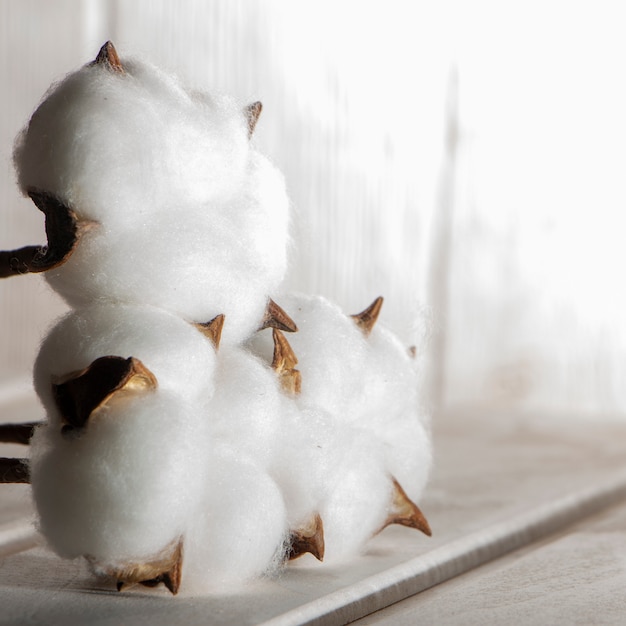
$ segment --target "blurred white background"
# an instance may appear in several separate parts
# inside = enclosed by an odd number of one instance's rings
[[[188,83],[205,90],[229,92],[249,101],[263,100],[264,110],[254,138],[286,175],[294,211],[291,289],[325,294],[354,314],[382,293],[386,299],[382,319],[412,344],[426,331],[432,370],[432,401],[434,408],[485,407],[584,415],[626,415],[626,298],[621,278],[626,261],[622,218],[626,207],[626,71],[626,43],[622,2],[496,2],[369,0],[1,0],[0,17],[0,250],[44,242],[43,216],[17,192],[11,158],[13,140],[52,81],[94,58],[103,42],[111,38],[121,55],[138,55],[177,73]],[[0,397],[25,388],[40,337],[64,307],[37,275],[0,281]]]

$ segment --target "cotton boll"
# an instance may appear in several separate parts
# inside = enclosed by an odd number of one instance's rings
[[[86,368],[102,356],[135,357],[155,376],[158,383],[157,394],[167,392],[180,397],[181,402],[194,402],[199,399],[208,400],[213,392],[213,379],[216,357],[213,345],[194,326],[167,312],[148,306],[103,304],[84,308],[67,314],[50,332],[42,344],[34,369],[34,386],[52,422],[58,426],[60,419],[52,391],[52,384]]]
[[[204,452],[195,445],[203,416],[196,407],[181,402],[180,397],[165,392],[148,394],[118,403],[111,402],[90,419],[80,436],[64,437],[54,424],[39,429],[33,441],[31,467],[33,494],[39,517],[39,527],[50,545],[59,555],[70,558],[85,555],[101,567],[113,566],[117,563],[146,560],[157,555],[183,534],[189,517],[193,514],[204,477]]]
[[[356,323],[354,319],[323,298],[292,294],[276,298],[298,325],[299,331],[288,338],[298,360],[297,367],[302,377],[302,391],[294,400],[301,415],[309,415],[296,429],[298,456],[303,459],[302,450],[311,450],[302,479],[286,474],[285,493],[289,511],[300,517],[308,505],[298,495],[298,480],[309,486],[313,476],[320,485],[334,481],[334,473],[324,468],[338,460],[336,475],[349,470],[339,468],[345,456],[355,468],[361,466],[362,458],[379,459],[363,465],[362,473],[374,484],[380,480],[389,503],[394,478],[412,500],[418,501],[426,484],[432,461],[428,416],[424,412],[419,391],[418,368],[408,349],[390,332],[378,322],[367,335]],[[253,351],[269,361],[272,349],[267,337],[260,333],[249,341]],[[348,517],[351,506],[359,502],[337,496],[327,508],[335,518],[344,506]],[[324,451],[332,447],[329,442],[334,436],[343,443],[342,453],[332,454]],[[382,516],[387,505],[383,504],[374,509]],[[328,431],[326,443],[314,440]],[[299,459],[293,458],[284,466],[295,467]],[[326,478],[317,477],[317,471],[326,471]],[[350,432],[342,439],[341,432]]]
[[[261,323],[268,294],[277,288],[286,270],[288,203],[283,176],[251,146],[249,120],[245,106],[229,98],[188,92],[176,80],[148,65],[124,59],[124,73],[114,72],[101,65],[87,65],[54,87],[45,98],[18,139],[14,156],[21,188],[26,193],[33,188],[52,195],[76,213],[79,222],[96,222],[81,238],[72,255],[63,264],[45,273],[50,285],[76,308],[100,300],[150,304],[202,323],[223,312],[229,319],[223,338],[226,343],[240,342]]]
[[[98,571],[116,573],[130,564],[149,562],[184,537],[189,520],[193,516],[207,480],[208,432],[207,405],[213,393],[216,358],[214,346],[200,330],[171,314],[151,307],[107,304],[70,313],[55,326],[43,344],[35,367],[35,385],[48,414],[48,424],[39,430],[32,443],[31,480],[41,530],[53,549],[64,557],[87,556]],[[155,380],[154,385],[122,388],[97,405],[81,427],[67,425],[51,385],[72,378],[98,360],[113,356],[136,358]]]
[[[255,464],[246,459],[239,450],[231,450],[224,447],[212,449],[208,481],[201,502],[201,508],[188,532],[188,545],[193,546],[187,553],[184,572],[187,588],[192,591],[224,590],[275,570],[283,561],[287,529],[285,509],[280,491],[272,479]]]

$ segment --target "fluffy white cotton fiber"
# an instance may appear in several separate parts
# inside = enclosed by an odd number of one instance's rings
[[[385,455],[387,471],[395,477],[414,500],[419,498],[427,479],[431,463],[429,420],[419,394],[420,360],[413,357],[408,347],[401,344],[397,337],[378,322],[368,335],[360,329],[353,318],[323,297],[300,294],[285,294],[280,297],[281,304],[298,325],[298,331],[288,337],[298,361],[297,367],[302,376],[302,389],[297,399],[298,407],[320,409],[340,423],[369,432]],[[272,348],[269,336],[259,332],[249,341],[252,350],[266,359],[270,358]]]
[[[361,324],[322,297],[288,294],[278,300],[300,329],[288,339],[297,358],[302,389],[288,363],[280,373],[270,330],[259,331],[269,295],[277,292],[286,264],[288,202],[281,174],[249,144],[257,114],[228,98],[194,93],[151,66],[125,59],[120,63],[109,43],[98,58],[51,89],[16,143],[15,159],[22,191],[48,193],[76,214],[79,223],[94,222],[65,262],[45,272],[49,283],[75,308],[51,330],[42,345],[34,370],[35,387],[49,418],[32,439],[31,478],[40,527],[51,547],[64,557],[86,556],[96,571],[118,578],[119,585],[163,582],[176,594],[181,567],[189,591],[222,590],[277,569],[286,559],[309,550],[321,557],[321,545],[309,542],[312,523],[322,520],[326,562],[338,562],[362,550],[369,538],[388,524],[420,513],[412,502],[420,499],[431,465],[429,428],[418,391],[419,367],[407,348],[380,324]],[[208,330],[197,325],[224,314],[225,324]],[[428,526],[412,518],[411,524],[429,533]]]
[[[226,446],[216,446],[211,450],[209,476],[202,495],[198,515],[192,519],[187,539],[189,547],[184,566],[185,585],[192,591],[215,590],[223,591],[236,585],[272,571],[283,563],[288,535],[287,519],[282,495],[276,483],[266,472],[237,449]]]
[[[191,581],[190,588],[212,588],[239,582],[258,575],[277,565],[286,548],[287,522],[282,496],[276,482],[266,474],[276,448],[281,447],[283,405],[289,401],[281,394],[275,373],[255,356],[233,346],[217,357],[213,345],[196,327],[167,312],[143,305],[96,305],[68,314],[51,332],[43,343],[35,368],[36,388],[48,412],[48,424],[39,430],[32,444],[32,484],[41,530],[54,550],[64,557],[87,556],[99,571],[121,571],[125,564],[149,560],[180,539],[184,546],[184,569]],[[62,431],[63,419],[51,385],[69,378],[102,357],[113,356],[137,358],[156,378],[156,388],[114,395],[91,415],[84,427],[70,432]]]
[[[325,548],[324,563],[333,563],[357,553],[363,549],[366,542],[383,526],[391,496],[391,486],[379,445],[367,432],[343,424],[333,416],[318,409],[301,409],[293,412],[284,425],[283,440],[285,444],[275,459],[274,474],[283,494],[290,528],[295,530],[304,527],[318,513],[323,523]]]
[[[89,308],[69,314],[53,329],[42,346],[36,365],[36,388],[48,413],[48,424],[38,430],[33,442],[31,467],[33,491],[42,531],[53,548],[61,555],[71,557],[86,555],[102,565],[122,560],[144,559],[156,554],[184,532],[190,517],[194,517],[206,478],[207,402],[211,398],[216,353],[210,341],[195,328],[171,314],[148,307],[109,305]],[[52,385],[86,368],[96,359],[109,356],[135,357],[155,376],[156,387],[115,394],[92,414],[83,428],[63,434],[61,414],[52,393]]]
[[[34,114],[15,145],[15,162],[21,187],[25,194],[34,189],[53,195],[77,214],[78,218],[99,223],[82,238],[74,254],[64,264],[46,273],[47,280],[73,307],[103,300],[144,303],[167,309],[193,321],[204,322],[221,313],[229,316],[224,342],[240,342],[260,324],[267,296],[276,288],[285,273],[288,202],[282,175],[250,145],[247,107],[227,97],[214,97],[187,91],[175,79],[144,63],[123,59],[124,72],[113,72],[102,64],[87,65],[52,88]]]

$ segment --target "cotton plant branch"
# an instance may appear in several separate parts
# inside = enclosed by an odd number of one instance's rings
[[[20,458],[0,458],[0,483],[30,483],[30,474],[28,462],[28,459]]]
[[[28,445],[33,435],[36,428],[44,423],[43,421],[39,422],[13,423],[0,424],[0,443],[8,443]]]

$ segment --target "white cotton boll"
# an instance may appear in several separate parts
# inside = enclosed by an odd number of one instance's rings
[[[46,272],[48,283],[74,307],[104,300],[150,304],[203,323],[222,313],[230,319],[223,336],[225,343],[240,342],[260,325],[268,294],[277,288],[285,273],[288,217],[288,203],[283,176],[251,146],[245,106],[229,98],[188,92],[171,77],[146,64],[123,59],[124,73],[112,72],[102,65],[89,65],[72,74],[50,91],[16,142],[15,159],[20,185],[25,193],[32,188],[55,195],[76,213],[79,220],[97,221],[80,240],[73,254],[60,266]]]
[[[287,337],[298,360],[297,367],[302,377],[302,392],[293,400],[299,409],[298,425],[291,436],[298,452],[282,451],[282,461],[289,470],[279,471],[291,521],[312,506],[314,491],[310,489],[310,484],[329,484],[352,466],[360,471],[373,486],[378,480],[382,491],[373,490],[387,501],[373,508],[381,525],[391,497],[392,481],[394,477],[414,502],[419,501],[430,471],[432,458],[428,416],[425,412],[420,394],[418,365],[407,348],[378,321],[368,336],[357,325],[354,320],[324,298],[293,294],[275,298],[298,324],[299,331]],[[347,518],[357,514],[350,507],[359,507],[358,494],[352,502],[349,497],[329,495],[330,500],[320,499],[320,506],[337,520],[344,506]],[[262,332],[250,340],[252,350],[267,360],[271,359],[271,341]],[[346,554],[355,548],[361,539],[354,535],[352,544],[346,540]],[[335,438],[343,443],[341,453],[330,453]],[[353,479],[347,478],[337,488],[339,493]],[[299,485],[306,485],[307,498],[298,492]],[[304,465],[301,474],[292,469],[301,461]],[[336,470],[328,469],[333,463],[337,464]],[[334,522],[334,527],[342,527],[340,522]],[[351,460],[344,465],[344,457]]]
[[[196,407],[182,403],[179,397],[166,393],[149,392],[139,397],[117,403],[112,402],[93,416],[79,435],[65,437],[53,423],[39,429],[32,445],[31,471],[33,494],[39,517],[39,527],[50,545],[59,555],[70,558],[86,555],[101,567],[146,560],[159,554],[183,534],[189,517],[193,515],[204,478],[205,463],[203,451],[195,444],[203,417]]]
[[[208,400],[213,392],[213,379],[216,359],[214,347],[194,326],[167,312],[149,306],[102,304],[70,312],[52,329],[42,344],[34,369],[34,386],[52,421],[59,424],[58,410],[52,395],[52,385],[70,374],[83,370],[102,356],[135,357],[156,377],[158,384],[157,393],[167,392],[179,396],[182,402],[192,402],[199,399]]]
[[[216,358],[213,344],[194,326],[169,313],[151,307],[107,304],[71,312],[54,327],[42,345],[35,369],[35,385],[48,414],[48,424],[38,431],[32,442],[31,481],[41,530],[53,549],[65,557],[86,556],[101,571],[118,570],[126,564],[148,561],[158,556],[184,535],[189,521],[194,515],[207,478],[209,449],[207,406],[213,392]],[[107,356],[134,357],[140,361],[156,379],[156,386],[115,393],[92,413],[83,427],[63,433],[61,415],[52,392],[52,384],[86,368],[99,358]]]
[[[188,532],[187,546],[183,573],[186,588],[192,592],[215,590],[223,591],[259,576],[272,573],[283,561],[287,532],[286,515],[283,500],[277,485],[262,469],[250,462],[237,450],[213,449],[210,463],[209,478],[202,498],[200,510]]]

